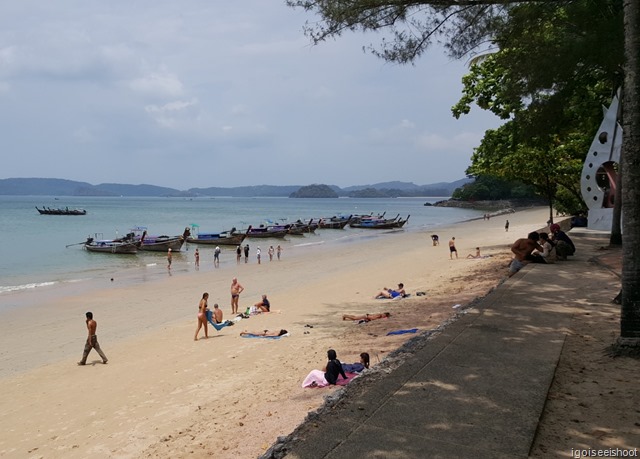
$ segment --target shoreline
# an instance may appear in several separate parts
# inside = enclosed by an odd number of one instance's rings
[[[0,419],[0,425],[12,431],[5,440],[0,440],[0,454],[24,454],[34,448],[46,457],[118,456],[123,457],[171,457],[188,455],[190,451],[216,451],[217,457],[254,457],[264,452],[279,436],[288,434],[335,389],[316,390],[300,389],[300,383],[309,370],[322,366],[327,348],[334,347],[343,363],[354,361],[361,350],[370,350],[374,366],[408,341],[411,335],[387,336],[385,331],[419,325],[420,331],[434,329],[459,312],[452,306],[466,303],[494,288],[505,275],[510,242],[545,224],[547,208],[519,211],[510,215],[511,231],[505,234],[502,221],[471,221],[439,228],[441,246],[433,247],[427,229],[365,238],[359,244],[319,244],[299,255],[284,251],[282,261],[242,264],[172,276],[137,286],[110,285],[94,293],[42,301],[27,311],[3,312],[1,343],[0,397],[9,409]],[[275,312],[259,315],[212,334],[210,339],[194,342],[196,306],[203,291],[211,292],[210,308],[216,301],[229,319],[228,289],[231,278],[236,276],[246,288],[240,299],[240,311],[257,301],[262,293],[268,293]],[[101,346],[109,358],[109,364],[75,368],[85,336],[84,311],[94,311]],[[279,328],[290,330],[292,336],[278,340],[243,339],[237,335],[242,330]],[[379,288],[403,281],[413,296],[400,301],[372,299]],[[341,321],[341,314],[376,312],[388,309],[393,313],[389,319],[358,325]],[[46,428],[52,435],[30,436],[27,426],[55,420],[62,410],[66,415]],[[460,260],[449,260],[447,243],[451,233],[456,235]],[[477,245],[493,257],[479,260],[464,259]],[[33,386],[38,388],[34,395],[19,389]],[[99,445],[82,443],[84,438],[95,438]],[[428,294],[417,298],[418,290]],[[95,414],[86,413],[89,405]],[[98,357],[92,353],[89,362]]]

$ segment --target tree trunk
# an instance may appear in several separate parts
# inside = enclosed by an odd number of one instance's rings
[[[620,152],[618,166],[618,172],[616,178],[616,185],[614,199],[614,204],[612,216],[612,224],[609,244],[612,246],[618,246],[622,245],[622,229],[621,225],[622,213],[622,174],[621,170],[622,166],[623,158],[622,152]],[[623,95],[624,89],[622,88],[618,91],[619,103],[616,118],[616,122],[623,123],[622,119]],[[615,140],[616,135],[624,135],[623,132],[618,132],[619,130],[616,123],[614,133],[614,139],[612,139],[612,145],[615,144]]]
[[[623,160],[623,156],[621,152],[618,168],[618,174],[616,179],[617,185],[614,200],[614,205],[612,217],[612,224],[609,244],[613,246],[620,246],[622,243],[622,229],[621,225],[622,213],[622,184],[621,169]]]
[[[640,148],[640,2],[636,0],[624,0],[625,60],[624,72],[625,76],[623,100],[623,115],[622,174],[623,244],[622,277],[621,336],[618,344],[625,345],[640,346]]]

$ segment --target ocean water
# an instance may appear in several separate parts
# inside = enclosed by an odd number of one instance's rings
[[[142,252],[137,255],[117,255],[87,252],[81,246],[88,236],[109,239],[126,234],[133,226],[145,226],[152,235],[178,235],[193,224],[199,225],[200,232],[219,232],[235,227],[239,229],[268,222],[284,223],[343,214],[362,214],[386,212],[387,217],[412,215],[403,231],[419,231],[479,217],[481,212],[473,210],[424,206],[425,202],[435,202],[444,198],[440,197],[383,199],[352,199],[223,198],[68,197],[0,196],[0,308],[8,302],[13,293],[61,284],[80,283],[116,275],[138,280],[143,280],[155,272],[153,268],[167,264],[165,253]],[[281,244],[286,251],[288,246],[304,247],[320,244],[355,243],[363,238],[376,237],[392,237],[394,232],[347,228],[343,230],[317,230],[315,235],[289,236],[285,239],[247,240],[251,247],[261,246],[264,253],[270,244]],[[39,215],[35,206],[82,208],[88,210],[85,216]],[[180,253],[174,254],[174,263],[191,263],[196,245],[186,243]],[[213,247],[200,245],[201,261],[212,258]]]

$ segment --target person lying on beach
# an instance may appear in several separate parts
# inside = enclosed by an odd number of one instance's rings
[[[390,317],[391,314],[387,312],[382,313],[358,315],[343,314],[343,320],[363,321],[368,322],[374,320],[386,318]]]
[[[323,387],[329,385],[336,385],[338,378],[341,375],[344,380],[348,379],[343,369],[341,362],[337,358],[336,350],[331,349],[327,351],[328,362],[322,370],[312,370],[302,383],[302,387]]]
[[[404,289],[404,283],[399,283],[397,289],[389,289],[385,287],[373,298],[390,298],[405,297],[406,293]]]
[[[479,247],[476,247],[476,251],[475,255],[471,254],[468,254],[467,258],[481,258],[480,249]]]
[[[272,337],[276,337],[284,335],[288,333],[288,331],[284,329],[273,331],[268,330],[258,331],[249,331],[245,330],[241,332],[240,331],[240,336],[257,336]]]
[[[266,294],[262,294],[262,300],[254,305],[260,312],[270,312],[270,303],[268,299]]]
[[[342,364],[342,367],[345,372],[352,373],[361,373],[364,369],[368,369],[370,364],[370,357],[368,353],[364,352],[360,354],[360,361],[352,364]]]

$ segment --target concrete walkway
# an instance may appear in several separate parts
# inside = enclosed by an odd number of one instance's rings
[[[568,261],[549,265],[529,265],[504,283],[461,318],[447,327],[389,374],[348,388],[349,393],[328,412],[307,421],[292,434],[290,441],[274,446],[269,454],[273,457],[305,458],[524,458],[528,456],[573,314],[580,311],[580,304],[611,300],[611,290],[603,291],[601,285],[616,285],[619,281],[611,271],[589,261],[608,240],[589,234],[572,234],[578,253]]]

